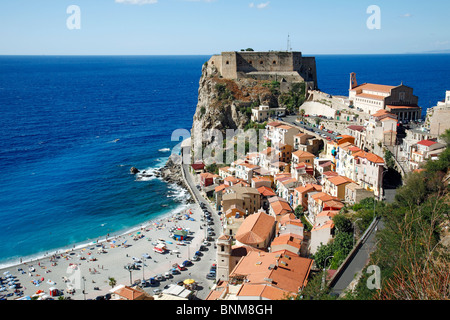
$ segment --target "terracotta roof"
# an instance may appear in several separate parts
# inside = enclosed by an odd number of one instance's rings
[[[371,115],[374,117],[377,117],[388,114],[392,114],[390,112],[384,109],[381,109]]]
[[[266,181],[270,182],[272,181],[270,177],[266,176],[255,176],[257,177],[253,177],[252,180],[252,181],[257,182],[262,181]]]
[[[364,158],[365,158],[369,161],[375,163],[384,163],[384,162],[383,158],[372,153],[367,152],[363,151],[356,152],[358,153],[353,154],[353,156],[355,159],[359,157]]]
[[[281,125],[276,128],[281,129],[288,130],[293,129],[293,127],[288,125]]]
[[[314,190],[317,191],[322,191],[322,186],[314,184],[307,184],[307,185],[299,187],[295,189],[294,190],[300,193],[302,193]]]
[[[258,212],[247,217],[243,222],[239,228],[236,234],[236,240],[242,243],[250,245],[256,245],[261,243],[268,239],[273,228],[275,223],[275,218],[262,212]]]
[[[263,186],[257,189],[260,194],[266,197],[273,196],[277,195],[276,194],[272,189],[265,186]]]
[[[277,122],[271,122],[266,125],[268,126],[277,127],[281,125],[281,123]]]
[[[217,176],[211,173],[205,172],[207,173],[201,173],[200,176],[202,178],[208,179],[209,178],[213,178]]]
[[[217,192],[221,192],[222,191],[228,187],[230,187],[224,184],[222,184],[220,185],[216,187],[215,186],[215,190],[216,194]]]
[[[246,280],[245,285],[270,285],[273,287],[295,293],[301,288],[306,286],[313,260],[306,258],[300,257],[294,253],[288,250],[281,250],[273,252],[251,252],[240,260],[236,266],[230,274],[230,279],[236,276],[244,276]]]
[[[235,183],[239,181],[239,179],[233,176],[229,176],[225,178],[224,181],[231,182]]]
[[[247,163],[240,163],[239,165],[246,167],[250,169],[260,168],[259,167],[259,166]]]
[[[323,202],[323,207],[324,209],[328,208],[333,209],[340,209],[344,207],[344,204],[341,202],[337,200],[326,200],[324,201]]]
[[[316,216],[319,217],[325,216],[330,218],[331,219],[341,211],[333,210],[325,210],[321,212]]]
[[[114,293],[126,299],[127,300],[135,300],[142,296],[143,295],[145,295],[145,292],[143,292],[127,286],[124,286],[124,287],[117,289],[119,290],[114,291]]]
[[[337,177],[332,177],[328,179],[329,182],[337,186],[340,185],[347,183],[353,182],[354,181],[348,178],[349,177],[341,176],[335,176]]]
[[[299,150],[291,154],[294,156],[294,155],[299,158],[307,157],[311,157],[315,158],[315,154],[314,156],[313,154],[306,151]]]
[[[311,196],[314,200],[321,200],[323,202],[331,200],[335,199],[334,198],[334,197],[323,192],[319,192]]]
[[[332,220],[327,220],[326,222],[315,224],[311,231],[313,232],[316,231],[324,229],[330,229],[334,228],[334,224]]]
[[[395,88],[395,86],[383,85],[367,83],[363,83],[363,84],[357,86],[350,90],[352,91],[365,90],[378,92],[385,93],[390,93],[393,88]]]
[[[259,297],[271,300],[285,300],[287,296],[292,294],[287,291],[273,286],[268,284],[254,284],[245,283],[241,287],[236,296],[243,297]]]
[[[327,177],[332,177],[340,175],[336,172],[334,171],[325,171],[327,172],[323,172],[323,175]]]
[[[417,144],[429,147],[429,146],[433,145],[437,143],[436,141],[428,140],[422,140],[418,142],[417,143]]]
[[[205,165],[203,162],[199,162],[201,163],[195,163],[190,166],[195,170],[200,170],[204,169]]]
[[[348,129],[357,131],[361,131],[365,130],[365,127],[363,126],[353,125],[351,125],[347,127]]]
[[[282,234],[274,238],[271,244],[271,248],[274,249],[273,247],[277,245],[289,245],[295,248],[300,249],[302,244],[302,240],[300,238],[292,236],[291,234],[287,233],[286,234]]]
[[[283,215],[293,212],[293,211],[289,203],[282,201],[276,201],[271,203],[270,204],[270,205],[276,216]]]

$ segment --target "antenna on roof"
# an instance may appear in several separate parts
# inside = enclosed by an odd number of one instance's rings
[[[287,52],[292,51],[291,43],[290,39],[290,35],[288,33],[287,44]]]

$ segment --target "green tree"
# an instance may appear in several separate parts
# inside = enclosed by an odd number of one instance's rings
[[[394,168],[395,164],[395,161],[393,155],[391,151],[387,149],[385,149],[384,153],[384,157],[386,164],[388,168]]]
[[[108,284],[113,288],[116,286],[117,282],[115,279],[116,278],[110,277],[108,277]]]
[[[327,259],[328,257],[333,256],[334,252],[333,250],[334,248],[332,244],[330,244],[324,245],[322,243],[316,252],[313,256],[313,260],[314,259],[316,264],[319,269],[322,269],[330,264],[331,260],[331,258]],[[327,263],[327,265],[324,264]]]
[[[343,233],[351,232],[349,233],[353,232],[353,228],[351,220],[348,218],[343,214],[338,214],[333,217],[333,221],[337,230],[338,230],[338,233],[345,232]]]

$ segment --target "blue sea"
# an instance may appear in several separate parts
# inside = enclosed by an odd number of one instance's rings
[[[176,142],[171,141],[171,133],[177,129],[190,129],[197,102],[198,89],[202,65],[210,56],[0,56],[0,261],[3,265],[60,248],[93,241],[108,234],[119,233],[184,207],[186,191],[156,179],[137,180],[129,171],[131,167],[150,170],[163,166]],[[424,111],[444,98],[446,90],[450,90],[450,55],[431,55],[394,55],[316,56],[319,87],[322,91],[335,95],[348,95],[349,73],[356,72],[358,81],[393,85],[404,84],[413,88]]]

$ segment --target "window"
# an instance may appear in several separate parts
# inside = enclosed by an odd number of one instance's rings
[[[226,65],[229,65],[229,61],[226,61]]]
[[[277,63],[274,59],[273,64],[274,65],[278,64]]]
[[[263,61],[260,61],[260,65],[264,64],[263,63]]]

